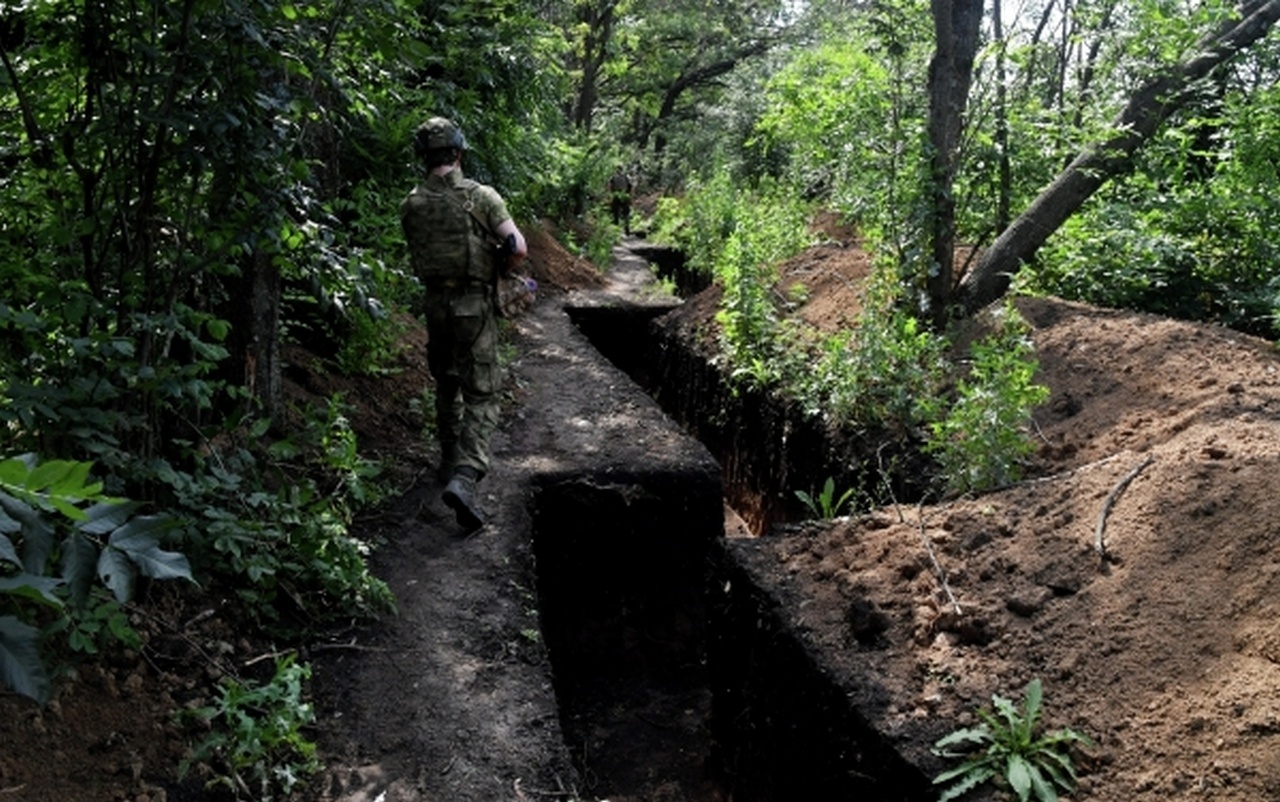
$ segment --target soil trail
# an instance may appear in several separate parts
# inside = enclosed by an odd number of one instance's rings
[[[532,535],[538,490],[549,481],[584,481],[595,487],[615,484],[628,500],[646,476],[691,473],[718,488],[718,467],[701,446],[685,437],[635,384],[597,352],[571,322],[565,308],[659,303],[646,263],[620,246],[608,281],[600,289],[543,293],[535,307],[514,323],[511,401],[495,439],[493,466],[480,491],[491,521],[477,534],[463,538],[434,481],[434,456],[421,458],[412,488],[369,523],[383,544],[373,562],[398,598],[399,614],[364,629],[352,639],[314,654],[321,745],[330,766],[316,799],[349,802],[456,802],[543,799],[578,793],[582,786],[561,732],[551,666],[539,618]]]

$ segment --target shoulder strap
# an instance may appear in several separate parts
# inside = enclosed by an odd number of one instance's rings
[[[497,245],[499,240],[498,236],[474,210],[474,203],[471,196],[474,185],[462,188],[462,192],[466,194],[466,203],[460,202],[453,192],[447,191],[441,193],[450,201],[466,212],[477,225],[479,231],[486,235],[491,244]]]

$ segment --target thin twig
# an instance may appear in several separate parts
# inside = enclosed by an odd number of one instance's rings
[[[211,666],[225,674],[234,677],[239,677],[232,665],[211,654],[184,631],[191,624],[203,620],[211,615],[213,611],[207,610],[197,615],[181,628],[176,627],[171,623],[141,607],[132,601],[124,606],[128,611],[149,619],[154,623],[182,640]],[[154,651],[159,655],[158,651],[147,646],[141,651],[145,659],[148,651]],[[155,668],[154,663],[147,657],[147,662]]]
[[[997,489],[1002,490],[1018,487],[1050,482],[1070,477],[1077,473],[1109,463],[1119,458],[1124,452],[1120,452],[1080,466],[1052,475],[1034,478],[1015,483]]]
[[[307,648],[312,653],[334,650],[343,650],[362,651],[380,653],[387,653],[389,650],[383,647],[367,646],[351,642],[345,643],[315,644]]]
[[[1104,537],[1107,519],[1114,503],[1118,497],[1137,476],[1137,475],[1154,461],[1154,455],[1148,455],[1144,460],[1132,469],[1115,485],[1106,498],[1103,506],[1099,514],[1095,528],[1094,539],[1095,548],[1101,560],[1106,561],[1108,557]]]
[[[892,487],[889,481],[888,474],[884,467],[882,453],[883,449],[889,444],[883,442],[876,451],[878,470],[881,479],[897,514],[899,523],[904,524],[905,518]]]
[[[957,615],[962,615],[961,608],[950,589],[945,572],[937,558],[924,526],[923,502],[917,507],[917,520],[921,539],[931,562],[935,573],[946,596]]]
[[[283,656],[290,654],[295,654],[296,650],[290,649],[279,651],[274,650],[249,659],[243,662],[243,667],[247,668],[268,659],[278,659]]]

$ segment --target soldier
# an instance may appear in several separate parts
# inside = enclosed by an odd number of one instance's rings
[[[461,130],[449,119],[434,116],[416,130],[413,150],[424,163],[427,175],[399,206],[413,272],[423,285],[423,304],[428,330],[427,365],[436,383],[436,417],[441,456],[438,480],[445,485],[441,498],[454,511],[460,525],[470,533],[485,523],[475,488],[489,469],[489,439],[498,422],[501,377],[496,355],[497,329],[494,307],[495,270],[509,270],[527,255],[526,241],[508,213],[504,200],[493,188],[465,178],[460,163],[467,144]],[[506,244],[500,255],[496,241]]]
[[[632,195],[632,181],[620,164],[608,181],[607,185],[610,201],[610,211],[614,225],[623,225],[624,233],[629,234],[629,227]]]

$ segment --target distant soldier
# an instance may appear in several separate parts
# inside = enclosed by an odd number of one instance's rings
[[[630,234],[629,228],[632,193],[632,181],[620,164],[608,181],[607,188],[610,200],[610,210],[613,224],[623,226],[625,234]]]
[[[467,145],[460,129],[449,119],[433,117],[417,129],[414,139],[415,153],[423,162],[428,174],[399,206],[413,273],[422,281],[428,336],[428,367],[436,383],[436,422],[441,449],[440,480],[446,484],[441,497],[467,531],[474,531],[485,523],[476,495],[476,485],[488,471],[490,459],[489,439],[498,422],[501,375],[497,358],[497,327],[494,308],[496,271],[510,269],[528,253],[525,239],[509,215],[503,198],[492,188],[463,177],[460,160]],[[505,242],[504,256],[498,258],[493,241]]]

